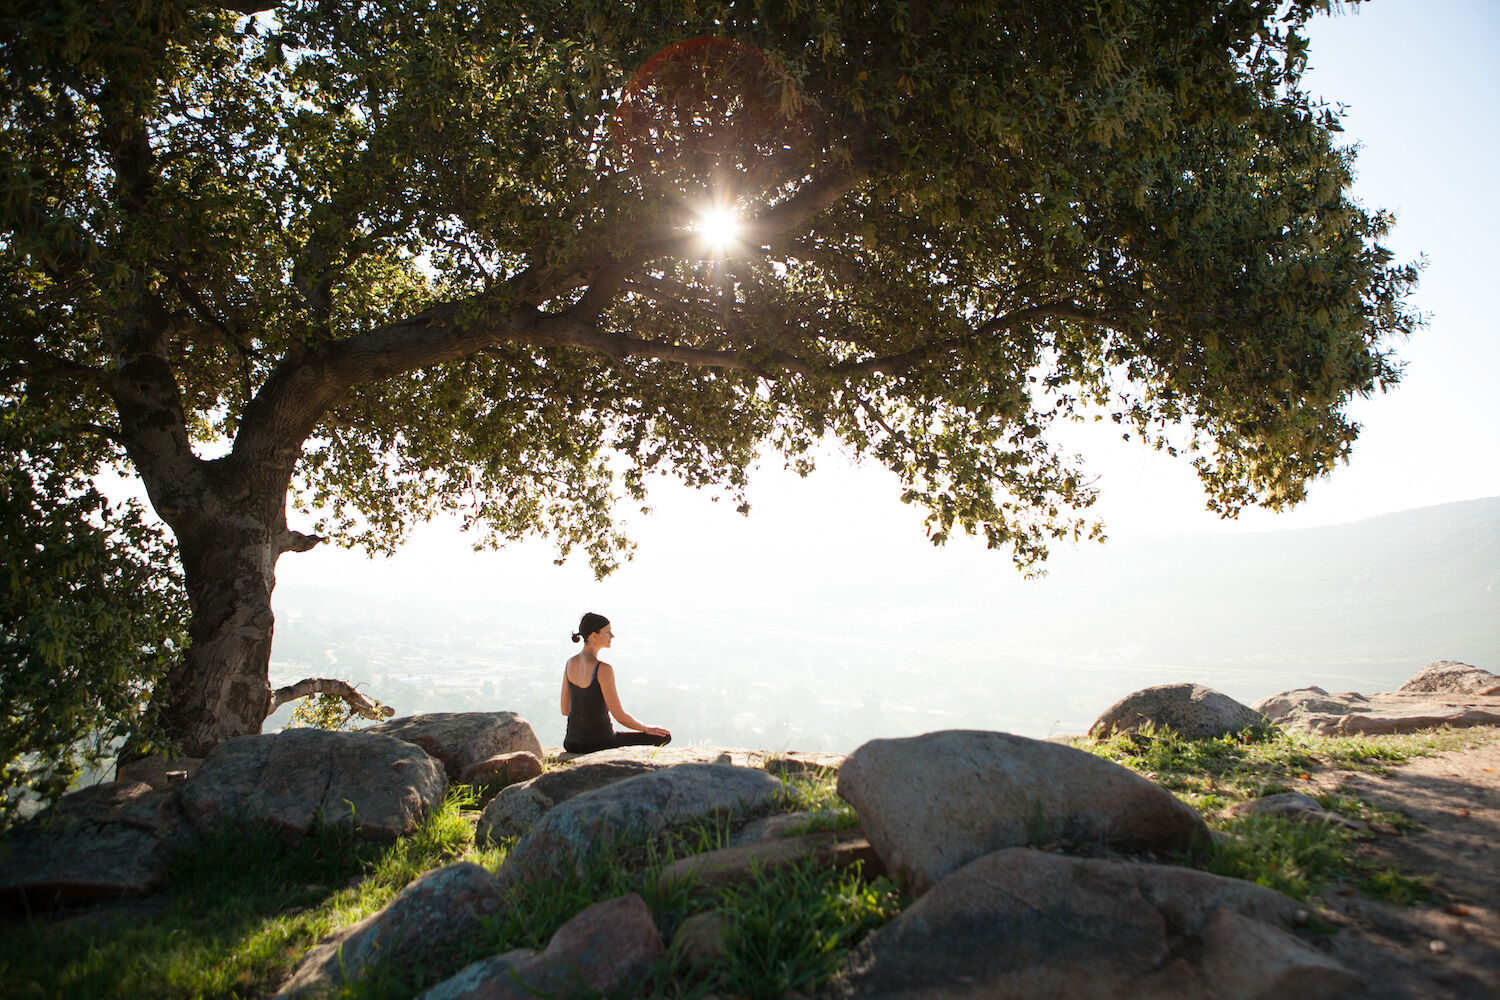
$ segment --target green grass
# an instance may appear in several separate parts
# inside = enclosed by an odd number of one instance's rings
[[[160,907],[120,909],[118,917],[78,921],[17,921],[7,927],[0,946],[0,997],[187,998],[267,996],[319,939],[378,910],[408,883],[426,871],[463,859],[497,871],[514,842],[476,846],[473,841],[474,790],[459,785],[413,835],[388,844],[366,844],[338,825],[322,828],[293,846],[268,829],[237,829],[215,836],[174,858]],[[676,858],[726,845],[732,825],[721,815],[644,843],[602,845],[565,876],[522,886],[479,935],[414,964],[388,963],[335,995],[373,1000],[410,997],[450,976],[471,961],[517,947],[542,948],[561,925],[594,902],[636,891],[646,900],[667,943],[685,919],[708,908],[724,913],[734,941],[727,958],[708,969],[693,969],[673,950],[651,972],[642,996],[698,996],[733,983],[739,997],[779,997],[793,983],[807,985],[827,978],[848,946],[899,909],[894,887],[882,879],[868,886],[854,871],[828,872],[807,866],[761,876],[753,887],[706,897],[687,882],[660,878],[661,869]],[[835,796],[833,771],[788,777],[775,811],[823,810],[818,822],[840,826],[852,823],[852,811]],[[779,928],[773,939],[761,940],[760,928]],[[796,920],[772,919],[771,906]]]
[[[1205,870],[1265,885],[1303,900],[1330,882],[1350,882],[1371,896],[1406,905],[1435,899],[1428,880],[1389,870],[1376,872],[1360,855],[1359,842],[1374,835],[1332,823],[1304,822],[1268,815],[1227,818],[1221,814],[1230,805],[1281,792],[1298,791],[1311,795],[1326,809],[1364,824],[1378,824],[1396,833],[1411,832],[1417,825],[1407,814],[1383,809],[1347,793],[1319,791],[1311,785],[1315,773],[1331,769],[1383,773],[1412,758],[1472,746],[1496,737],[1490,731],[1442,729],[1400,735],[1323,737],[1280,730],[1254,731],[1213,739],[1190,740],[1172,731],[1145,729],[1135,734],[1119,734],[1102,742],[1075,741],[1078,747],[1121,764],[1153,780],[1203,813],[1211,828],[1223,834],[1186,862]]]
[[[362,843],[340,826],[324,828],[292,847],[268,830],[240,829],[220,835],[173,859],[169,885],[150,905],[101,910],[85,919],[12,921],[0,936],[0,997],[221,998],[268,996],[320,938],[377,910],[418,875],[460,859],[497,871],[513,844],[473,844],[474,790],[459,786],[412,836],[387,844]],[[717,913],[724,929],[725,954],[695,965],[672,946],[632,996],[699,998],[720,994],[766,999],[819,990],[858,940],[896,915],[906,901],[892,882],[806,864],[764,873],[742,885],[711,891],[661,877],[662,868],[676,858],[725,845],[732,826],[725,817],[716,817],[643,843],[601,845],[576,869],[544,882],[523,884],[478,934],[420,962],[387,962],[337,995],[368,1000],[407,998],[453,974],[470,961],[518,947],[542,948],[559,927],[592,903],[635,891],[646,901],[667,946],[684,922],[703,911]],[[1194,741],[1163,731],[1077,745],[1146,775],[1200,810],[1222,838],[1184,863],[1307,898],[1329,882],[1345,883],[1376,899],[1418,905],[1435,899],[1429,879],[1359,860],[1361,834],[1332,824],[1296,823],[1275,817],[1221,818],[1225,806],[1281,790],[1312,789],[1308,777],[1327,769],[1381,770],[1423,754],[1471,745],[1494,735],[1470,729],[1390,737],[1325,738],[1280,733]],[[851,827],[858,819],[835,792],[835,771],[789,775],[774,811],[812,813],[793,833]],[[1412,828],[1411,819],[1341,792],[1318,792],[1323,807],[1396,833]]]

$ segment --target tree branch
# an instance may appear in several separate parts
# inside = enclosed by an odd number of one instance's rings
[[[41,381],[58,380],[79,383],[101,390],[117,398],[132,391],[128,382],[115,374],[51,354],[34,344],[20,345],[18,355],[24,364],[7,369],[7,374],[18,374],[23,378]]]
[[[278,548],[280,552],[306,552],[325,541],[324,537],[292,530],[285,530],[278,540]]]
[[[278,689],[272,693],[268,716],[284,704],[297,699],[317,694],[331,695],[340,698],[358,715],[366,719],[379,720],[392,717],[395,713],[393,707],[381,705],[357,691],[353,685],[346,681],[326,678],[308,678]]]

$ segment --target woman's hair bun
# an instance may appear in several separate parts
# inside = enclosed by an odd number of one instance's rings
[[[592,612],[583,614],[576,632],[572,636],[574,642],[580,641],[609,626],[610,622],[605,616]]]

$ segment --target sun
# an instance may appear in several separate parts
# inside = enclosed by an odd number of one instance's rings
[[[693,228],[703,242],[716,254],[721,254],[739,238],[741,227],[741,221],[739,215],[731,209],[723,207],[714,207],[698,213],[697,221]]]

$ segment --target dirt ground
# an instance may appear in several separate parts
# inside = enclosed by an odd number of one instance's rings
[[[1366,977],[1364,996],[1375,998],[1470,998],[1488,1000],[1500,999],[1500,738],[1485,730],[1479,746],[1411,760],[1386,775],[1328,771],[1313,776],[1313,783],[1321,789],[1341,789],[1383,809],[1406,812],[1420,827],[1403,832],[1376,824],[1374,840],[1365,843],[1360,851],[1382,868],[1391,864],[1407,874],[1431,874],[1439,901],[1432,905],[1400,906],[1372,900],[1348,886],[1327,890],[1319,899],[1318,916],[1337,929],[1327,942],[1333,955]]]

